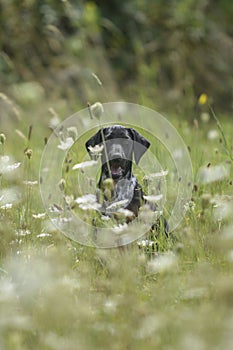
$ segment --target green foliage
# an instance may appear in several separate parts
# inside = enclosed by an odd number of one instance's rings
[[[123,5],[118,2],[114,2],[115,10],[111,11],[112,3],[106,1],[101,7],[104,18],[104,36],[108,52],[117,70],[117,75],[130,92],[131,86],[135,84],[134,94],[142,86],[146,86],[151,97],[158,96],[178,107],[193,107],[197,96],[204,91],[214,99],[215,103],[223,108],[230,109],[231,105],[225,102],[231,98],[232,82],[229,76],[233,56],[232,41],[223,18],[228,18],[229,14],[224,3],[213,4],[206,1],[184,0],[180,1],[174,0],[166,2],[162,1],[136,1],[129,1]],[[216,13],[220,14],[223,20],[219,22],[216,17]],[[224,78],[225,84],[218,84]],[[233,6],[228,3],[231,10]]]
[[[8,1],[1,0],[0,5],[0,20],[2,24],[0,42],[0,71],[6,84],[10,84],[21,81],[40,81],[49,93],[54,84],[60,86],[60,93],[70,98],[79,95],[81,100],[86,102],[85,80],[89,79],[89,94],[92,100],[97,100],[97,93],[90,92],[95,86],[88,70],[94,71],[111,87],[108,91],[108,100],[115,91],[115,82],[121,89],[121,94],[129,98],[142,98],[141,90],[146,91],[146,96],[162,107],[163,105],[170,106],[180,112],[190,114],[195,105],[198,95],[204,92],[214,100],[217,107],[226,110],[231,110],[232,86],[231,74],[233,55],[231,32],[232,3],[224,0],[216,2],[188,0],[152,1],[131,0],[124,3],[117,1],[58,1],[54,0]]]
[[[64,350],[89,349],[159,349],[170,348],[180,350],[194,347],[207,349],[215,347],[229,349],[232,343],[232,266],[233,235],[232,230],[232,169],[228,178],[203,185],[199,182],[197,174],[200,167],[210,168],[216,164],[231,161],[225,151],[225,144],[218,138],[207,138],[208,133],[213,129],[217,132],[218,124],[205,118],[200,118],[193,124],[174,118],[174,123],[188,144],[193,164],[195,179],[192,200],[187,205],[187,213],[182,223],[167,241],[164,236],[156,237],[159,251],[155,252],[147,248],[139,250],[136,242],[127,248],[100,250],[83,246],[68,240],[52,226],[43,210],[38,187],[37,177],[44,134],[47,129],[48,119],[40,119],[41,129],[28,127],[23,134],[0,133],[3,146],[1,155],[14,155],[15,162],[21,162],[21,166],[13,171],[11,177],[2,171],[0,178],[0,190],[9,190],[12,206],[6,206],[1,191],[0,198],[0,232],[1,236],[0,257],[0,343],[3,350],[33,349]],[[224,135],[226,142],[230,144],[232,132],[232,122],[222,119],[221,131]],[[30,112],[24,111],[24,118],[30,120],[31,116]],[[77,153],[75,147],[68,156],[69,159]],[[34,117],[39,119],[40,111],[36,111]],[[81,160],[85,152],[83,146],[80,155]],[[56,112],[51,110],[53,119]],[[12,197],[12,191],[18,195]]]

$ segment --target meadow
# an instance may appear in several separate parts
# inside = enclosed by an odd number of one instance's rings
[[[1,225],[0,310],[0,349],[68,349],[195,349],[231,349],[233,324],[232,310],[233,302],[233,233],[232,210],[233,206],[232,189],[232,124],[228,118],[218,117],[217,121],[206,104],[200,106],[200,110],[195,120],[187,121],[173,114],[169,120],[177,129],[188,148],[192,162],[194,179],[192,197],[187,205],[185,218],[172,234],[172,238],[154,254],[145,249],[139,249],[136,241],[127,249],[100,249],[81,245],[67,238],[53,226],[43,207],[39,189],[39,177],[40,160],[45,143],[51,132],[51,125],[61,119],[55,108],[47,109],[47,114],[31,126],[32,118],[35,108],[25,110],[24,121],[8,123],[7,133],[1,132],[1,170],[0,215]],[[9,112],[16,113],[14,106],[6,96],[2,95]],[[202,179],[198,175],[200,168],[206,170]],[[227,173],[217,166],[227,165]]]
[[[0,350],[93,350],[97,349],[128,350],[231,350],[233,342],[233,181],[232,65],[233,57],[232,32],[233,2],[228,0],[211,1],[195,0],[129,0],[125,2],[98,0],[39,0],[0,0],[0,237]],[[125,101],[147,107],[162,114],[181,136],[192,163],[193,179],[190,198],[179,207],[185,210],[184,218],[166,240],[162,234],[157,240],[157,251],[153,251],[149,236],[140,237],[140,225],[133,230],[137,239],[126,249],[114,248],[102,249],[81,244],[62,233],[51,221],[51,216],[62,212],[61,204],[55,200],[50,217],[42,202],[40,187],[46,179],[46,173],[41,173],[41,160],[54,128],[70,116],[97,102],[106,103],[115,101]],[[83,144],[97,129],[84,130],[89,121],[89,116],[74,128],[58,130],[59,148],[61,152],[79,136],[79,143],[74,143],[60,170],[56,171],[56,160],[51,151],[47,165],[55,169],[49,174],[52,187],[43,193],[49,198],[58,189],[64,191],[65,204],[70,207],[87,222],[97,220],[97,212],[78,206],[76,198],[82,195],[77,186],[78,173],[86,192],[95,188],[97,177],[87,178],[79,163],[90,160]],[[158,167],[151,172],[168,173],[162,185],[168,190],[164,213],[168,218],[174,204],[174,191],[179,180],[171,157],[164,155],[158,135],[150,134],[154,119],[139,130],[151,141],[151,150],[158,159]],[[137,176],[147,192],[147,183],[144,170],[134,167]],[[142,125],[144,120],[137,113],[130,115],[131,124]],[[121,221],[110,223],[114,225],[124,225],[124,217]],[[78,164],[78,170],[71,170]]]

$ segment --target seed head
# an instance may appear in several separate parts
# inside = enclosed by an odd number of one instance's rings
[[[32,149],[28,149],[30,148],[26,149],[24,153],[25,153],[25,155],[29,158],[27,159],[31,159],[33,153]]]
[[[78,134],[77,128],[74,126],[70,126],[72,127],[68,127],[67,130],[68,136],[70,137],[75,141],[77,140]]]
[[[62,178],[59,182],[59,184],[58,184],[61,191],[64,191],[66,183],[65,179]]]
[[[4,145],[6,141],[6,137],[4,133],[1,133],[0,136],[0,144]]]
[[[114,189],[114,182],[111,178],[107,178],[107,179],[103,181],[103,189],[107,189],[112,190]]]
[[[110,189],[106,188],[104,191],[104,196],[106,200],[110,201],[112,198],[112,191]]]
[[[104,110],[103,105],[99,102],[97,102],[90,107],[91,111],[92,114],[95,118],[100,119],[104,112]]]

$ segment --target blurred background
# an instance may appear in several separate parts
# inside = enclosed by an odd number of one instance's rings
[[[108,102],[119,100],[142,104],[163,112],[177,115],[190,119],[195,118],[198,112],[198,97],[204,93],[213,104],[216,111],[229,116],[232,108],[233,77],[232,73],[233,51],[232,28],[233,12],[233,2],[228,0],[130,0],[123,2],[116,0],[98,0],[94,1],[74,0],[0,0],[0,101],[1,109],[0,122],[20,119],[20,111],[34,111],[30,118],[42,120],[49,107],[53,106],[63,118],[81,108],[85,108],[88,102],[93,103],[97,101]]]

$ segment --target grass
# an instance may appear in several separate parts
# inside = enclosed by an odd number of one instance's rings
[[[37,182],[40,159],[44,144],[44,138],[49,136],[48,117],[44,118],[31,129],[30,124],[31,112],[25,111],[25,125],[20,124],[24,137],[14,133],[14,124],[7,130],[1,130],[6,136],[5,140],[2,136],[1,155],[14,157],[11,163],[21,162],[20,167],[10,173],[1,174],[1,198],[3,189],[8,193],[1,199],[0,220],[1,244],[0,249],[0,348],[4,350],[34,350],[119,349],[199,349],[231,349],[233,338],[233,321],[232,317],[233,295],[233,265],[232,176],[232,144],[231,147],[233,129],[230,118],[221,119],[221,131],[214,120],[204,121],[200,118],[194,123],[184,121],[175,116],[172,121],[188,146],[193,165],[194,179],[193,195],[185,217],[174,233],[175,239],[164,244],[162,252],[153,258],[138,249],[136,242],[128,249],[109,249],[103,250],[82,246],[66,238],[53,227],[45,214],[41,201]],[[204,184],[199,182],[198,174],[200,167],[210,168],[225,162],[230,165],[230,174],[225,179]],[[217,138],[211,139],[207,137],[209,130],[220,130]],[[11,188],[16,195],[12,196]]]

